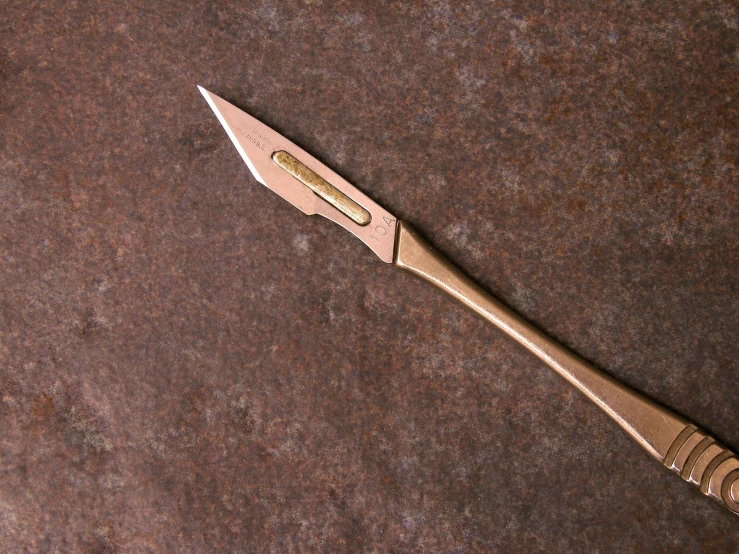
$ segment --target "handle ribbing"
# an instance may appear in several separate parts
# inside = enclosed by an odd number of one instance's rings
[[[739,460],[735,454],[721,445],[708,435],[689,423],[672,444],[663,462],[665,466],[678,474],[686,481],[699,487],[703,493],[726,506],[730,510],[739,516]]]
[[[495,299],[449,262],[424,240],[406,223],[398,221],[398,228],[394,263],[437,287],[522,345],[569,382],[615,421],[651,455],[669,468],[681,474],[686,473],[685,479],[700,486],[703,492],[721,503],[738,516],[739,484],[739,461],[731,452],[720,447],[681,417],[662,407],[595,368],[527,322],[518,315]]]

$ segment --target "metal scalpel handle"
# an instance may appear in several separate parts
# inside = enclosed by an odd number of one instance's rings
[[[569,382],[615,421],[652,456],[686,480],[700,487],[700,491],[727,507],[734,515],[739,515],[739,458],[681,417],[662,407],[598,370],[524,320],[518,315],[495,299],[444,258],[407,224],[399,221],[394,263],[434,285],[518,342]]]

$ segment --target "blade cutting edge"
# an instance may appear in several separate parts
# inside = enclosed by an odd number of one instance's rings
[[[220,122],[226,131],[229,137],[257,181],[266,186],[266,183],[259,173],[247,154],[236,137],[233,131],[226,121],[223,115],[217,106],[210,94],[207,90],[198,85],[197,87],[206,100]]]

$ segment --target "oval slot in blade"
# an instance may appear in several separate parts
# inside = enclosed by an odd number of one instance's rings
[[[368,211],[345,194],[287,152],[282,150],[272,153],[272,159],[276,164],[313,191],[318,196],[333,206],[360,226],[367,226],[371,221],[371,215]]]

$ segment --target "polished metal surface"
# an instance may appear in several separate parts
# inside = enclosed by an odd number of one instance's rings
[[[650,455],[735,514],[739,516],[739,459],[731,452],[683,418],[664,408],[600,371],[540,331],[495,299],[439,254],[406,223],[402,223],[320,162],[268,127],[219,97],[199,87],[255,178],[307,214],[319,213],[355,234],[385,262],[390,262],[432,284],[519,343],[565,379],[615,421]]]
[[[681,417],[662,407],[603,373],[534,327],[490,295],[449,262],[424,240],[407,223],[399,222],[395,264],[432,284],[519,343],[569,382],[615,421],[653,457],[688,481],[699,486],[701,491],[722,504],[735,514],[739,515],[735,492],[739,486],[739,459],[727,449],[716,444],[714,440]]]
[[[371,216],[369,212],[287,152],[279,151],[271,155],[274,162],[317,194],[321,198],[330,204],[359,225],[366,226],[371,222]]]
[[[392,263],[397,219],[391,214],[330,169],[290,141],[243,111],[202,87],[198,87],[257,181],[271,189],[307,215],[320,214],[347,229],[361,240],[385,263]],[[371,224],[360,224],[328,202],[273,161],[273,154],[281,151],[287,152],[303,165],[326,181],[370,214]]]

